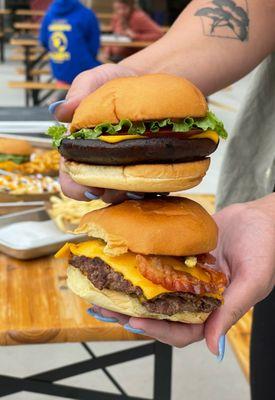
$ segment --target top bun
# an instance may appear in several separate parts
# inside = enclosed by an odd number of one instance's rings
[[[146,199],[139,201],[131,200],[103,209],[90,212],[83,217],[78,228],[74,233],[86,233],[90,236],[103,239],[106,243],[104,252],[111,255],[119,255],[130,251],[141,254],[167,255],[176,256],[187,256],[200,254],[208,252],[214,249],[217,244],[217,227],[214,221],[204,208],[197,203],[187,198],[175,197],[166,197],[168,198]]]
[[[94,92],[82,100],[75,112],[71,125],[71,133],[80,129],[92,127],[104,122],[117,123],[123,119],[130,119],[131,121],[156,120],[167,118],[204,117],[207,112],[207,104],[202,92],[190,82],[183,78],[167,74],[151,74],[143,76],[119,78],[112,80],[106,83]]]
[[[1,138],[0,141],[0,154],[5,154],[18,155],[29,156],[33,152],[33,148],[32,147],[28,142],[23,140],[11,139]]]

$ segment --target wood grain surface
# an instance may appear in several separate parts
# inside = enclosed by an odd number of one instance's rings
[[[102,47],[107,46],[128,47],[137,48],[141,48],[146,47],[154,42],[150,41],[138,41],[122,42],[117,40],[111,41],[107,41],[101,40],[101,45]],[[39,45],[39,43],[38,39],[27,39],[17,38],[13,38],[9,41],[12,46],[35,46]]]
[[[66,266],[64,260],[56,260],[52,257],[44,258],[38,260],[23,262],[1,255],[0,257],[0,345],[8,345],[55,342],[66,342],[124,340],[145,339],[141,336],[131,334],[118,325],[99,322],[87,314],[88,304],[68,290],[66,283]]]

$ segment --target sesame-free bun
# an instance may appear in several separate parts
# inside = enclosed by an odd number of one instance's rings
[[[123,254],[129,251],[139,254],[148,255],[148,254],[178,256],[187,256],[200,254],[209,252],[215,248],[217,244],[217,236],[218,230],[216,224],[212,218],[202,206],[191,200],[186,198],[169,196],[154,199],[134,200],[129,200],[117,205],[113,205],[103,209],[90,212],[82,218],[80,224],[74,233],[84,233],[91,237],[103,239],[106,244],[104,252],[114,256]]]
[[[63,168],[64,172],[68,173],[74,182],[87,186],[139,192],[174,192],[188,189],[196,186],[201,182],[209,167],[210,161],[209,157],[199,161],[182,163],[166,164],[144,164],[124,166],[89,165],[89,164],[78,163],[71,161],[65,161]]]
[[[147,318],[151,318],[163,320],[163,319],[178,322],[197,324],[202,323],[207,319],[209,313],[201,312],[189,312],[187,311],[174,314],[170,316],[162,314],[151,313],[140,303],[138,299],[130,296],[124,293],[107,289],[99,290],[89,280],[79,269],[69,265],[67,272],[68,280],[67,278],[68,287],[76,294],[87,301],[88,303],[102,307],[109,310],[136,317]]]
[[[0,154],[7,154],[16,155],[29,156],[33,152],[33,148],[32,147],[28,142],[23,140],[13,139],[0,138]]]
[[[118,78],[108,82],[82,100],[75,112],[70,129],[72,133],[80,129],[92,127],[104,122],[117,123],[123,119],[128,119],[132,121],[157,120],[168,118],[203,117],[206,115],[208,107],[205,99],[201,91],[190,82],[183,78],[167,74],[150,74],[141,76]]]

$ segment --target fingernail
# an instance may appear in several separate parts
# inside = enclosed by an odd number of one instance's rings
[[[135,193],[129,192],[127,192],[126,195],[129,199],[134,200],[142,200],[144,197],[144,195],[140,195]]]
[[[143,330],[131,327],[129,324],[125,324],[124,326],[124,330],[125,329],[130,332],[136,334],[143,334],[146,332]]]
[[[65,100],[60,100],[62,101],[58,101],[53,103],[49,105],[48,109],[51,114],[55,114],[56,108],[60,105],[65,103],[67,101]]]
[[[87,191],[84,192],[85,197],[89,199],[90,200],[95,200],[100,198],[100,196],[96,195],[91,192]]]
[[[104,322],[114,323],[118,322],[118,319],[113,317],[105,317],[102,315],[96,312],[91,308],[87,310],[88,314],[89,314],[98,320]]]
[[[225,351],[225,342],[226,344],[225,336],[223,335],[221,336],[220,336],[218,344],[219,355],[217,357],[218,361],[221,362],[223,360]]]

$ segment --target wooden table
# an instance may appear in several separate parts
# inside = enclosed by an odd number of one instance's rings
[[[102,40],[101,42],[101,46],[103,47],[108,46],[125,47],[130,48],[144,48],[152,44],[154,42],[152,41],[136,41],[124,42],[113,40],[115,41],[106,41]]]
[[[5,45],[5,38],[4,19],[7,15],[11,14],[11,10],[7,9],[0,9],[0,61],[3,62],[4,62],[5,58],[4,55],[5,49],[4,51]]]
[[[11,10],[7,9],[0,9],[0,15],[10,15],[11,14]]]
[[[25,82],[30,82],[34,79],[31,72],[33,68],[38,66],[38,64],[45,61],[44,59],[47,54],[47,50],[43,49],[39,55],[32,60],[33,55],[31,53],[31,49],[39,45],[39,42],[37,38],[12,38],[9,43],[13,46],[22,46],[24,51],[24,58],[23,62],[24,64],[25,78]],[[25,102],[27,108],[30,104],[30,94],[28,90],[26,90],[25,95]],[[37,99],[37,91],[33,97],[35,103]]]
[[[13,25],[16,30],[31,31],[39,31],[41,26],[41,24],[40,23],[32,22],[15,22],[14,25]]]
[[[32,392],[83,400],[88,399],[109,400],[122,399],[143,400],[138,397],[128,397],[120,386],[108,371],[106,367],[133,360],[151,355],[155,355],[154,400],[169,400],[171,392],[171,373],[172,351],[170,346],[155,342],[146,343],[136,347],[105,355],[97,358],[84,341],[147,340],[143,336],[130,333],[117,324],[102,323],[89,316],[86,311],[88,304],[69,291],[66,284],[66,269],[65,262],[61,260],[56,260],[52,257],[27,262],[17,261],[0,254],[0,345],[11,345],[65,342],[80,342],[90,358],[86,360],[24,378],[0,375],[0,397],[24,391]],[[53,382],[97,369],[101,369],[119,390],[121,394],[117,395],[63,385]]]
[[[146,47],[154,42],[150,41],[136,41],[124,42],[113,40],[115,41],[104,41],[105,40],[101,41],[101,46],[111,46],[124,47],[141,48]],[[13,38],[10,40],[10,44],[14,46],[18,46],[29,47],[40,45],[38,39],[34,38]]]
[[[15,11],[15,15],[22,16],[39,16],[43,17],[45,14],[45,10],[31,10],[23,9],[19,9]]]

